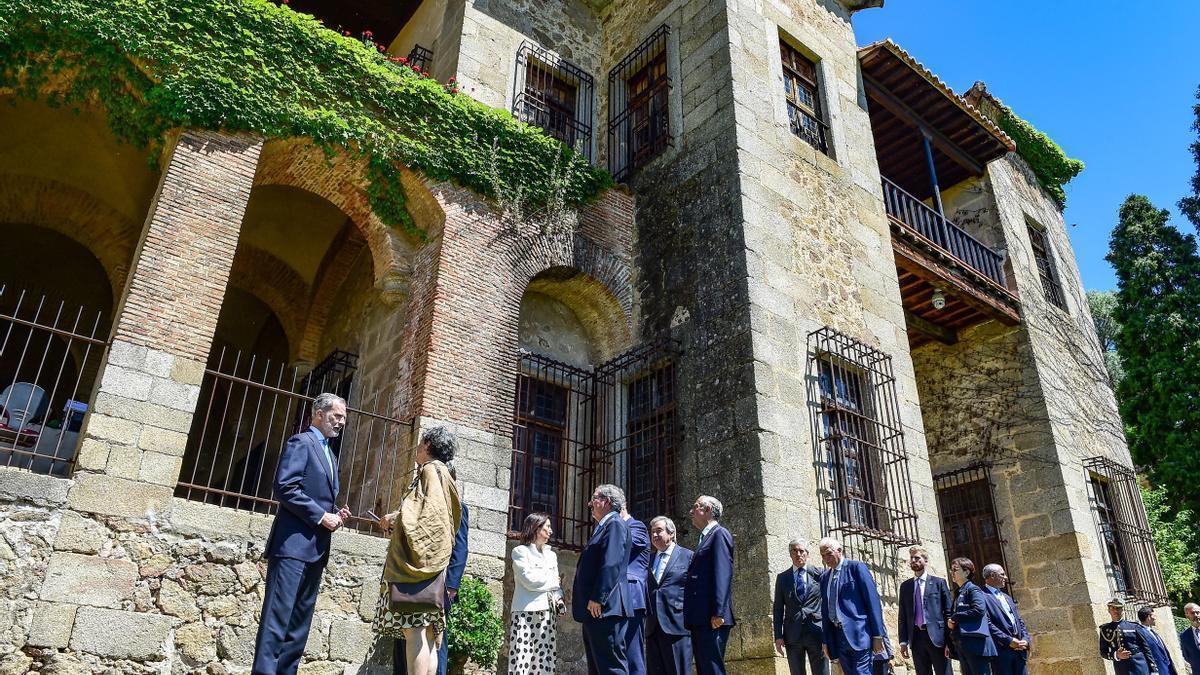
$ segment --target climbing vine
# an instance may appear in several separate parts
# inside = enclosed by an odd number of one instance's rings
[[[488,107],[387,56],[372,43],[337,33],[313,18],[263,0],[0,0],[0,91],[8,87],[24,98],[41,98],[54,106],[100,106],[117,138],[157,155],[168,130],[182,127],[257,133],[269,138],[307,137],[330,154],[340,149],[367,158],[368,196],[379,219],[421,236],[405,207],[399,167],[406,166],[436,180],[451,180],[492,198],[518,192],[533,204],[558,200],[574,205],[587,201],[612,182],[608,175],[532,126],[516,121],[508,112]],[[564,161],[572,166],[567,183],[550,177]],[[505,178],[498,185],[493,167]]]
[[[995,116],[995,120],[1000,127],[1016,144],[1018,153],[1031,168],[1039,182],[1054,200],[1061,211],[1066,205],[1066,194],[1063,187],[1084,169],[1084,163],[1080,160],[1071,158],[1049,137],[1018,116],[1007,106],[998,103]]]

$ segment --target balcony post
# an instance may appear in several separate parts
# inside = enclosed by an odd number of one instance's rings
[[[944,210],[940,194],[940,189],[931,148],[930,135],[926,129],[921,130],[923,146],[927,162],[934,202],[939,216],[945,218]]]

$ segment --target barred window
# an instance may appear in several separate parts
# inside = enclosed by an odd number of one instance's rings
[[[781,38],[780,46],[785,92],[789,122],[792,132],[823,153],[829,154],[828,137],[828,126],[822,113],[820,93],[817,75],[816,64]]]
[[[555,546],[571,549],[583,548],[593,525],[587,503],[594,486],[603,483],[615,484],[625,490],[631,515],[645,521],[656,515],[673,512],[678,427],[675,410],[676,390],[675,343],[665,338],[637,347],[591,369],[580,368],[537,354],[522,352],[515,405],[512,474],[509,513],[509,535],[517,533],[527,514],[542,511],[552,515]]]
[[[635,170],[643,166],[662,153],[671,143],[669,104],[670,79],[668,73],[666,56],[669,27],[663,24],[609,72],[609,158],[610,170],[616,180],[623,181]]]
[[[1051,304],[1066,311],[1065,295],[1063,291],[1054,261],[1052,250],[1045,232],[1041,227],[1027,222],[1027,228],[1035,262],[1045,297]]]
[[[579,67],[538,46],[525,42],[519,48],[517,56],[513,114],[520,120],[542,128],[545,133],[578,151],[590,160],[592,155],[592,127],[594,88],[594,78]]]
[[[1095,511],[1099,537],[1109,579],[1114,591],[1136,601],[1152,606],[1166,606],[1169,601],[1137,481],[1133,470],[1104,457],[1094,457],[1084,461],[1092,505]]]
[[[820,482],[824,484],[827,529],[900,545],[918,542],[919,538],[890,356],[833,329],[826,327],[809,334],[809,373],[815,385],[813,401],[819,463],[829,470]]]

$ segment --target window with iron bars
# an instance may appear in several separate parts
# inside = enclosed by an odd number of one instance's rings
[[[934,484],[941,521],[946,560],[952,560],[958,557],[966,557],[977,563],[978,568],[990,563],[996,563],[1006,567],[1003,548],[994,504],[989,465],[981,463],[934,476]]]
[[[579,67],[538,46],[524,42],[517,52],[513,114],[520,120],[541,128],[548,135],[561,141],[569,147],[581,153],[590,161],[592,157],[592,131],[594,78]]]
[[[671,144],[669,101],[670,80],[667,65],[667,46],[669,27],[665,24],[657,29],[609,72],[608,80],[609,98],[609,157],[610,171],[616,181],[623,181],[635,170],[645,165],[666,150]]]
[[[514,408],[513,457],[508,530],[514,536],[529,513],[542,512],[550,514],[556,547],[582,549],[593,527],[587,502],[595,485],[611,482],[625,490],[631,515],[646,522],[656,515],[673,513],[678,432],[675,405],[676,397],[675,342],[663,338],[626,352],[609,361],[586,370],[539,354],[522,352]]]
[[[828,134],[829,128],[823,117],[816,64],[781,38],[780,47],[786,101],[790,128],[793,133],[824,154],[829,154]]]
[[[1166,606],[1169,600],[1134,470],[1103,457],[1095,457],[1084,460],[1091,500],[1095,510],[1099,536],[1110,583],[1116,593],[1152,607]]]
[[[856,535],[863,539],[884,541],[896,545],[918,543],[919,536],[897,399],[891,357],[832,328],[826,327],[808,334],[809,372],[819,464],[827,468],[827,474],[821,477],[826,505],[824,512],[828,531]]]
[[[432,63],[433,55],[433,51],[418,44],[415,44],[408,54],[406,58],[408,65],[415,70],[421,70],[427,72]]]
[[[1027,222],[1027,227],[1036,266],[1045,298],[1052,304],[1061,309],[1066,310],[1065,294],[1061,285],[1054,260],[1052,250],[1045,232],[1041,227]]]

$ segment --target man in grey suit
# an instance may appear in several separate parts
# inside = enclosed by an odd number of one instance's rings
[[[828,675],[829,667],[821,648],[823,637],[821,613],[820,570],[808,564],[809,546],[804,539],[793,539],[789,544],[789,554],[793,564],[777,576],[774,593],[773,619],[776,651],[781,655],[786,654],[791,675],[807,675],[810,667],[813,675]]]

